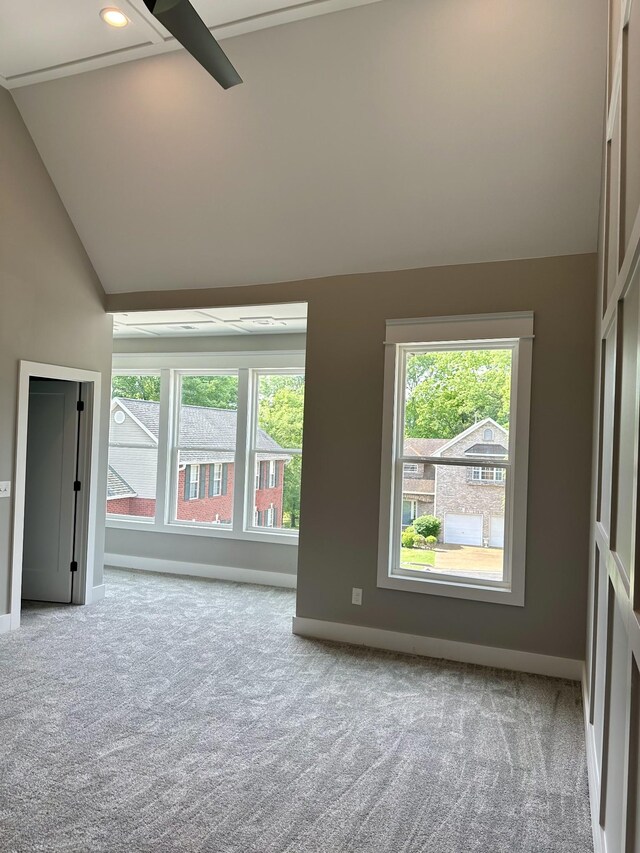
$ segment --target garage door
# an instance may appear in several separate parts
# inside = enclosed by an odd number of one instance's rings
[[[482,546],[483,515],[445,513],[445,522],[444,539],[445,543],[455,544]]]
[[[490,538],[489,543],[490,547],[503,548],[504,546],[504,516],[491,516],[490,527]]]

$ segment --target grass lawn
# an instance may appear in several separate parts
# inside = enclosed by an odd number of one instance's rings
[[[412,567],[435,567],[435,552],[430,550],[403,548],[401,550],[401,565]]]

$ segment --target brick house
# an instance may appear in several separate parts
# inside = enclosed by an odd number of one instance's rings
[[[182,448],[179,452],[175,519],[183,521],[230,524],[232,517],[234,474],[234,453],[237,415],[235,411],[195,406],[182,406],[179,443]],[[111,407],[107,508],[108,514],[141,517],[153,517],[155,513],[159,418],[159,402],[114,398]],[[290,458],[272,437],[259,428],[257,439],[258,449],[255,491],[254,526],[276,527],[282,524],[284,469]]]
[[[491,418],[486,418],[449,440],[409,438],[405,440],[405,456],[464,457],[469,458],[469,466],[440,466],[424,463],[405,463],[403,474],[403,500],[402,523],[405,527],[422,514],[434,514],[442,523],[440,539],[443,543],[495,547],[504,547],[505,469],[482,465],[474,465],[474,457],[495,457],[496,461],[506,460],[508,453],[508,432]]]

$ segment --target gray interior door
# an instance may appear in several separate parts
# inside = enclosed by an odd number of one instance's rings
[[[76,468],[78,384],[73,382],[31,380],[29,399],[22,591],[22,599],[70,603],[72,594],[72,574],[70,570],[73,551],[73,533],[75,502],[74,484]]]

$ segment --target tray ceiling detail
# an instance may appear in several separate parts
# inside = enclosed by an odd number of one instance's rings
[[[10,89],[128,61],[182,48],[179,44],[146,9],[143,0],[67,0],[54,5],[47,0],[23,0],[17,5],[14,0],[0,0],[0,83]],[[375,0],[308,0],[302,3],[291,0],[192,0],[192,4],[217,38],[222,39],[252,31],[379,1]],[[129,19],[129,26],[117,29],[104,24],[99,12],[106,6],[118,7]]]

